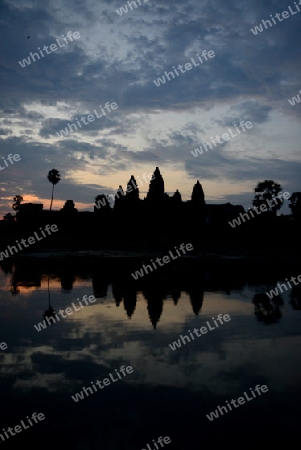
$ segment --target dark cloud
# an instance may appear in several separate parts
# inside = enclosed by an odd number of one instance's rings
[[[224,116],[222,120],[215,120],[215,122],[226,127],[233,127],[233,123],[239,124],[242,119],[245,121],[249,121],[253,124],[258,123],[263,123],[268,120],[269,114],[272,110],[272,107],[267,105],[262,105],[256,101],[249,101],[247,102],[243,102],[237,105],[231,107],[228,112],[229,116]]]
[[[66,173],[90,171],[91,163],[102,161],[99,173],[117,173],[148,164],[163,166],[167,160],[183,170],[183,182],[195,177],[211,180],[227,179],[239,184],[266,178],[275,178],[293,190],[300,190],[297,171],[300,167],[298,132],[301,110],[300,105],[291,106],[287,99],[297,95],[300,89],[299,49],[301,12],[255,36],[250,29],[272,14],[281,13],[287,7],[277,0],[264,2],[230,0],[226,2],[222,0],[167,0],[162,4],[148,2],[120,17],[115,11],[126,3],[119,0],[59,2],[30,0],[20,3],[15,0],[4,0],[0,6],[0,39],[7,44],[0,46],[1,73],[2,77],[0,103],[0,152],[4,157],[9,153],[20,153],[23,162],[1,173],[1,186],[12,195],[20,189],[38,197],[46,196],[45,173],[54,166]],[[190,152],[216,132],[216,127],[226,128],[242,120],[252,122],[254,127],[245,139],[228,142],[195,159]],[[56,133],[78,118],[98,109],[106,102],[117,102],[118,109],[59,140]],[[158,87],[152,81],[181,64],[185,64],[203,50],[214,50],[215,57]],[[81,37],[23,68],[17,63],[40,49],[53,43],[69,31],[78,31]],[[91,186],[79,185],[69,177],[58,195],[81,202],[90,201],[95,195]],[[279,132],[283,135],[286,149],[276,151]],[[240,145],[244,151],[238,155],[235,151]],[[242,199],[239,192],[232,199]],[[99,188],[109,189],[100,182]]]

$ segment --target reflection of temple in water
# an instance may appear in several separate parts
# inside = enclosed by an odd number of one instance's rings
[[[115,260],[94,261],[87,266],[86,261],[81,262],[82,266],[75,268],[63,261],[53,269],[50,262],[45,260],[44,265],[40,262],[32,261],[30,265],[24,260],[16,261],[14,266],[3,265],[3,271],[7,274],[12,273],[11,280],[11,294],[17,294],[24,289],[40,289],[42,282],[48,279],[47,273],[53,273],[50,277],[50,289],[48,293],[48,307],[44,314],[44,318],[53,316],[56,312],[50,303],[50,291],[52,286],[61,286],[62,291],[70,292],[73,288],[74,282],[84,281],[92,284],[93,293],[96,298],[101,299],[113,297],[117,308],[122,304],[126,315],[130,319],[134,315],[139,294],[144,297],[150,321],[154,329],[157,327],[163,312],[164,302],[172,300],[176,307],[182,294],[186,293],[190,300],[191,310],[194,315],[201,314],[204,298],[204,292],[223,292],[229,294],[233,290],[242,290],[248,280],[245,271],[238,266],[236,270],[225,272],[220,266],[214,265],[205,269],[203,265],[185,263],[182,267],[170,266],[169,270],[159,270],[155,273],[135,281],[130,275],[133,270],[132,266],[137,267],[137,262]],[[271,300],[264,294],[254,294],[255,315],[258,321],[268,324],[277,323],[282,316],[280,308],[283,304],[283,300],[280,295]],[[301,310],[301,284],[292,288],[290,295],[292,308],[296,310]],[[249,277],[254,285],[263,286],[262,271],[257,278],[252,273]],[[269,284],[274,285],[276,281],[271,274],[267,274]]]
[[[200,287],[194,287],[187,292],[190,297],[190,301],[192,306],[192,309],[195,315],[198,315],[201,311],[202,306],[204,297],[204,289]]]
[[[136,291],[132,290],[133,291],[127,292],[124,296],[124,308],[127,314],[128,318],[131,318],[136,308],[136,302],[137,300],[136,295]]]
[[[73,289],[73,285],[75,281],[75,275],[71,273],[67,272],[65,273],[63,273],[60,278],[61,278],[61,283],[62,291],[66,291],[68,292],[72,290]]]
[[[156,329],[157,324],[159,321],[163,311],[163,305],[164,295],[160,289],[159,293],[157,289],[156,290],[156,285],[149,285],[143,290],[143,294],[147,302],[147,308],[150,320],[152,324],[154,329]]]

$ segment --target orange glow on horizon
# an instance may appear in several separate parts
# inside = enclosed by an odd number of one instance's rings
[[[43,203],[43,210],[49,210],[50,206],[50,198],[41,198],[35,195],[29,194],[25,194],[21,193],[23,200],[22,204],[27,203]],[[15,213],[12,211],[10,211],[13,203],[13,200],[11,196],[7,197],[1,197],[2,202],[1,209],[3,216],[8,212]],[[56,211],[62,209],[65,203],[65,200],[56,200],[54,197],[52,210]],[[73,200],[77,209],[81,210],[93,207],[93,202],[89,203],[75,202],[77,201]]]

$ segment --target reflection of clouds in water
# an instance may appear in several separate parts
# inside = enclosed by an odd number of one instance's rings
[[[300,339],[279,337],[279,328],[277,323],[267,327],[255,320],[253,297],[257,292],[265,292],[266,285],[245,286],[238,275],[221,276],[213,272],[205,279],[210,285],[210,291],[205,290],[204,277],[183,276],[180,271],[177,277],[173,275],[149,284],[137,286],[129,284],[126,278],[115,278],[111,286],[108,273],[102,280],[101,274],[92,278],[68,275],[68,280],[72,280],[72,291],[63,293],[61,289],[62,277],[50,276],[51,305],[57,310],[65,308],[84,295],[92,295],[96,287],[103,296],[93,304],[88,306],[39,333],[32,326],[42,320],[42,316],[48,304],[47,277],[41,274],[41,288],[34,287],[13,297],[7,290],[12,275],[0,275],[1,288],[0,319],[3,335],[10,348],[4,356],[0,371],[1,377],[7,379],[14,390],[30,391],[35,388],[41,388],[50,392],[71,390],[103,376],[123,364],[133,366],[135,373],[129,383],[184,388],[194,391],[206,390],[224,395],[259,382],[267,384],[272,375],[276,390],[283,390],[287,382],[293,385],[297,382],[297,376],[291,374],[289,369],[283,370],[276,362],[278,355],[290,367],[291,358],[295,358]],[[219,313],[230,315],[232,320],[224,326],[172,352],[168,345],[190,329],[199,328]],[[292,333],[299,334],[295,313],[286,299],[284,303],[285,315],[281,320],[281,333],[287,336]],[[17,275],[22,288],[23,268]],[[296,374],[301,373],[296,362]]]
[[[105,374],[107,370],[112,370],[122,363],[130,364],[134,367],[136,376],[130,383],[144,383],[152,385],[178,386],[196,390],[209,385],[211,390],[217,393],[224,394],[234,389],[238,382],[237,373],[241,383],[248,377],[248,385],[258,379],[245,374],[260,372],[262,378],[269,377],[270,365],[265,370],[266,355],[273,351],[275,338],[269,330],[264,339],[254,332],[252,325],[254,321],[253,315],[247,316],[236,316],[235,330],[216,330],[216,336],[202,336],[202,342],[192,342],[178,350],[177,354],[171,352],[167,345],[176,334],[169,323],[168,331],[164,331],[164,323],[158,332],[150,330],[132,330],[128,322],[125,327],[120,321],[114,322],[113,317],[104,319],[100,308],[99,312],[88,318],[88,322],[81,320],[65,328],[63,332],[49,334],[43,341],[52,341],[52,346],[32,346],[32,342],[28,342],[28,347],[22,355],[25,359],[16,366],[16,357],[5,360],[6,375],[17,376],[25,371],[29,379],[13,384],[14,388],[31,389],[44,386],[49,391],[66,389],[73,385],[77,385],[77,381],[88,382],[97,378],[101,370]],[[200,320],[205,322],[209,317],[192,318],[191,322],[182,325],[182,333],[195,326],[201,326]],[[273,369],[273,376],[279,378],[278,390],[287,382],[282,370],[277,376],[277,364]],[[296,344],[293,339],[282,351],[284,359],[290,350],[291,355]],[[210,302],[210,314],[215,305]],[[230,307],[235,308],[236,301]],[[48,385],[49,376],[52,382]],[[101,331],[98,330],[101,322]],[[291,377],[289,370],[287,376]]]
[[[46,391],[55,393],[59,390],[63,390],[67,380],[63,374],[48,374],[46,378],[46,376],[41,376],[40,374],[36,374],[32,379],[26,380],[18,380],[12,385],[12,389],[24,392],[32,390],[34,388],[45,389]]]

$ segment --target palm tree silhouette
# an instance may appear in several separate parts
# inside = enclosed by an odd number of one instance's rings
[[[14,202],[12,206],[12,209],[17,212],[19,211],[21,202],[23,201],[23,197],[20,195],[16,195],[13,200],[14,200]]]
[[[51,200],[50,207],[50,212],[52,208],[53,199],[54,187],[60,180],[60,172],[55,169],[51,169],[53,170],[50,170],[47,177],[49,181],[49,182],[53,184]]]

